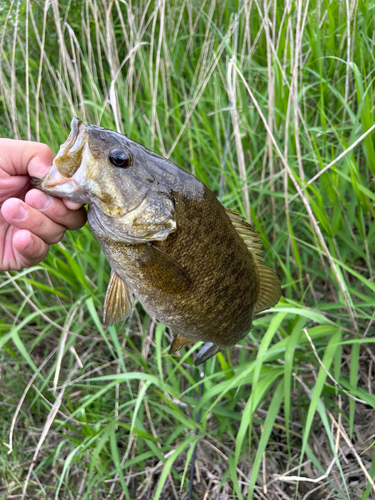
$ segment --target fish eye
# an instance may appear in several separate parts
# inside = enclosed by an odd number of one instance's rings
[[[125,151],[121,150],[115,150],[110,153],[109,158],[110,163],[115,167],[126,168],[130,166],[131,160],[130,162],[130,157]]]

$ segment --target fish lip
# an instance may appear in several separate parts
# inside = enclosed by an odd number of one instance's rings
[[[65,143],[65,147],[64,149],[70,150],[74,145],[78,137],[80,130],[80,128],[83,123],[78,117],[73,117],[70,124],[71,130],[69,135]]]

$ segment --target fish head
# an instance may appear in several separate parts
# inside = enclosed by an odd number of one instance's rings
[[[51,168],[41,180],[32,179],[33,185],[48,194],[69,199],[78,203],[87,204],[92,213],[91,219],[112,239],[129,243],[137,243],[164,239],[176,229],[174,200],[169,187],[157,180],[153,172],[153,162],[159,157],[142,146],[120,134],[94,125],[87,125],[77,118],[72,119],[70,136],[61,147],[54,160]]]

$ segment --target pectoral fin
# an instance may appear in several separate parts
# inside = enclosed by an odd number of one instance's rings
[[[170,347],[169,354],[173,354],[178,351],[183,347],[189,344],[193,344],[196,340],[185,337],[179,334],[175,334],[172,343]]]
[[[128,318],[133,306],[133,298],[125,282],[116,272],[112,271],[110,281],[107,290],[104,305],[103,321],[105,325],[110,326]]]
[[[188,288],[192,282],[189,274],[179,263],[170,256],[152,244],[145,245],[145,249],[141,258],[137,259],[140,265],[145,267],[153,283],[158,289],[171,293],[178,293]]]

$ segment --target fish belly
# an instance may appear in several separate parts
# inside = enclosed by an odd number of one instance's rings
[[[244,337],[250,330],[252,322],[252,312],[254,307],[257,288],[256,274],[252,271],[251,259],[246,259],[247,255],[234,257],[230,251],[226,260],[219,262],[210,259],[206,262],[202,256],[198,256],[200,264],[197,268],[191,264],[198,259],[191,258],[190,265],[183,261],[192,279],[192,284],[188,289],[178,292],[170,293],[156,287],[152,279],[148,276],[147,269],[137,265],[142,245],[125,245],[107,241],[101,243],[104,252],[113,270],[123,279],[147,312],[152,316],[171,328],[173,332],[198,341],[212,342],[222,348],[231,347]],[[205,272],[201,272],[202,266]]]
[[[173,332],[198,341],[212,342],[222,348],[231,347],[248,334],[251,328],[253,312],[259,289],[259,280],[254,260],[241,237],[237,233],[221,205],[211,192],[207,190],[205,196],[196,202],[186,196],[176,198],[177,224],[177,232],[169,235],[165,240],[152,243],[160,250],[172,258],[187,271],[191,279],[191,285],[181,291],[164,289],[156,284],[148,267],[139,265],[145,249],[145,244],[131,245],[114,242],[100,231],[94,224],[90,225],[104,252],[112,268],[125,282],[148,313],[171,328]]]

